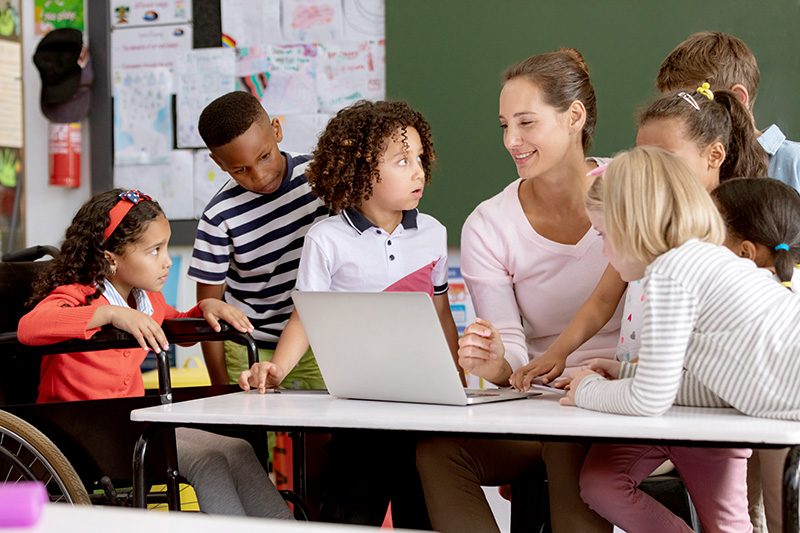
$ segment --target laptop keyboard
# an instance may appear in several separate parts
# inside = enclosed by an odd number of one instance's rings
[[[485,391],[476,390],[472,390],[466,392],[467,397],[490,397],[499,396],[501,395],[497,392],[489,390]]]

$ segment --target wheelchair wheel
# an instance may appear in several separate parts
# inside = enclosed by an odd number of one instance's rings
[[[75,470],[63,454],[50,439],[33,426],[21,419],[5,411],[0,411],[0,483],[14,483],[27,480],[43,481],[46,485],[51,501],[87,505],[91,504],[87,491]]]

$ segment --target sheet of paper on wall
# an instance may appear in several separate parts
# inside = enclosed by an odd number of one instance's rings
[[[281,123],[283,134],[283,139],[279,145],[280,149],[285,152],[290,152],[306,154],[310,154],[316,147],[319,136],[322,132],[330,119],[334,115],[323,113],[315,113],[311,114],[285,115],[277,115]]]
[[[113,99],[114,164],[118,166],[160,164],[168,163],[173,144],[171,95],[172,91],[172,74],[167,66],[151,69],[141,69],[116,71],[113,76]]]
[[[282,0],[282,23],[284,40],[290,42],[331,42],[341,40],[343,36],[341,0]]]
[[[344,39],[356,41],[385,39],[385,0],[342,0]]]
[[[176,220],[194,218],[195,214],[193,199],[193,150],[173,150],[170,154],[169,163],[157,165],[114,166],[114,186],[124,188],[136,188],[151,196],[160,204],[168,219]]]
[[[0,146],[22,148],[23,139],[22,92],[23,94],[22,77],[21,44],[13,41],[0,40],[0,118]]]
[[[112,71],[122,71],[143,69],[168,68],[173,72],[173,87],[176,87],[175,80],[175,63],[178,55],[190,51],[192,47],[192,25],[187,24],[170,26],[156,26],[144,28],[126,28],[116,29],[111,32],[111,65]]]
[[[318,44],[317,65],[317,88],[321,111],[332,113],[361,99],[383,99],[385,92],[385,76],[382,63],[376,61],[375,52],[381,48],[376,48],[368,41],[357,43],[338,43]]]
[[[139,0],[135,1],[127,0],[110,0],[110,23],[112,28],[140,26],[148,26],[166,24],[186,23],[192,21],[192,0],[159,0],[155,1]]]
[[[237,58],[236,69],[238,89],[248,91],[259,99],[270,115],[284,114],[313,113],[318,111],[318,104],[316,84],[316,64],[315,57],[318,49],[313,45],[297,44],[295,45],[264,45],[241,48],[237,48]]]
[[[204,144],[197,131],[197,125],[200,114],[206,105],[218,97],[236,89],[235,74],[235,53],[233,49],[225,48],[209,48],[193,50],[178,56],[176,68],[178,83],[176,87],[177,105],[177,144],[179,148],[203,148]]]
[[[278,42],[282,41],[280,17],[280,0],[225,0],[220,2],[221,14],[221,25],[223,37],[222,45],[228,47],[246,47],[271,42]]]
[[[211,199],[230,179],[230,175],[220,169],[218,165],[211,159],[210,154],[207,149],[194,151],[194,217],[200,219],[205,208]]]

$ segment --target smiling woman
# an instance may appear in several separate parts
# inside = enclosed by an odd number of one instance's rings
[[[503,74],[498,113],[504,144],[516,165],[519,178],[498,195],[480,204],[465,222],[462,232],[461,268],[480,320],[467,328],[459,344],[459,363],[469,372],[505,387],[512,372],[541,356],[569,322],[583,301],[589,296],[609,263],[602,254],[602,239],[592,229],[582,201],[593,179],[585,175],[600,163],[584,155],[591,142],[597,114],[594,92],[583,57],[573,48],[531,57],[508,68]],[[543,458],[548,471],[552,531],[611,531],[611,525],[590,510],[580,499],[577,481],[586,448],[580,444],[497,441],[431,439],[418,446],[418,463],[433,527],[439,531],[498,530],[479,485],[505,484],[540,475]],[[618,335],[619,309],[614,320],[567,359],[567,368],[576,368],[594,358],[612,358]]]

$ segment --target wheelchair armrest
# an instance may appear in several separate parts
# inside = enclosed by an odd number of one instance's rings
[[[53,344],[38,346],[25,345],[18,341],[16,332],[0,333],[0,354],[10,354],[23,357],[97,351],[112,349],[136,348],[140,345],[133,336],[126,332],[111,326],[105,326],[89,339],[73,339]],[[166,335],[168,342],[176,344],[183,343],[191,343],[206,340],[230,340],[246,347],[250,366],[255,362],[257,353],[255,341],[250,334],[239,332],[224,321],[220,321],[221,331],[216,333],[203,318],[181,318],[163,321],[162,327]],[[171,390],[170,375],[166,355],[162,352],[157,355],[159,367],[159,390],[163,402],[171,402]]]
[[[128,333],[111,326],[105,326],[89,339],[73,339],[52,344],[37,346],[25,345],[19,342],[16,332],[0,333],[0,351],[7,347],[10,352],[28,355],[46,355],[115,349],[134,348],[140,346],[135,338]],[[207,340],[230,340],[243,345],[247,348],[250,366],[256,361],[257,348],[254,340],[250,334],[239,332],[224,321],[220,321],[221,331],[216,333],[203,318],[181,318],[166,320],[161,324],[168,341],[173,344],[197,342]]]
[[[177,318],[163,321],[162,327],[169,342],[179,344],[210,340],[230,340],[242,345],[247,349],[249,366],[253,365],[257,358],[257,347],[251,334],[241,332],[232,327],[224,321],[220,321],[221,330],[217,333],[203,318]]]

